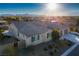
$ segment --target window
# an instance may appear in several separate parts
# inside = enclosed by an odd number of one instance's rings
[[[38,41],[40,38],[39,34],[37,37]]]
[[[47,33],[47,38],[50,38],[51,37],[51,33]]]
[[[64,30],[64,32],[66,35],[68,31],[66,30]]]
[[[47,33],[47,39],[49,37],[49,33]]]
[[[32,36],[31,41],[34,42],[35,40],[35,36]]]
[[[60,33],[60,37],[63,33],[63,32],[62,30]]]
[[[18,33],[18,38],[19,36],[19,31]]]

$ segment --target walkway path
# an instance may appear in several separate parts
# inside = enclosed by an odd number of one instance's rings
[[[61,56],[67,56],[71,51],[72,53],[72,49],[73,51],[79,44],[74,44],[74,45],[70,47],[67,51],[62,54]]]

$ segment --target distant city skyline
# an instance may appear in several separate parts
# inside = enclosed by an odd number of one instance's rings
[[[41,15],[45,15],[49,13],[47,9],[46,8],[46,3],[0,3],[0,14],[28,14]],[[57,11],[53,10],[51,11],[53,12],[50,12],[53,17],[54,15],[57,16],[79,16],[79,3],[58,3],[58,7]],[[53,8],[53,7],[52,6],[52,8]]]

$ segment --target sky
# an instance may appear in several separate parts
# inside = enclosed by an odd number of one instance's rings
[[[47,7],[48,4],[44,3],[0,3],[0,14],[30,14],[43,15],[51,15],[55,16],[53,15],[60,16],[79,16],[79,3],[60,3],[56,4],[59,6],[58,7],[56,10],[52,10],[51,13]],[[52,6],[51,8],[53,8]]]

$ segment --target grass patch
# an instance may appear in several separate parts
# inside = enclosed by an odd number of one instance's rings
[[[16,53],[17,51],[15,47],[6,47],[3,52],[3,55],[8,56],[14,56],[18,54]]]

